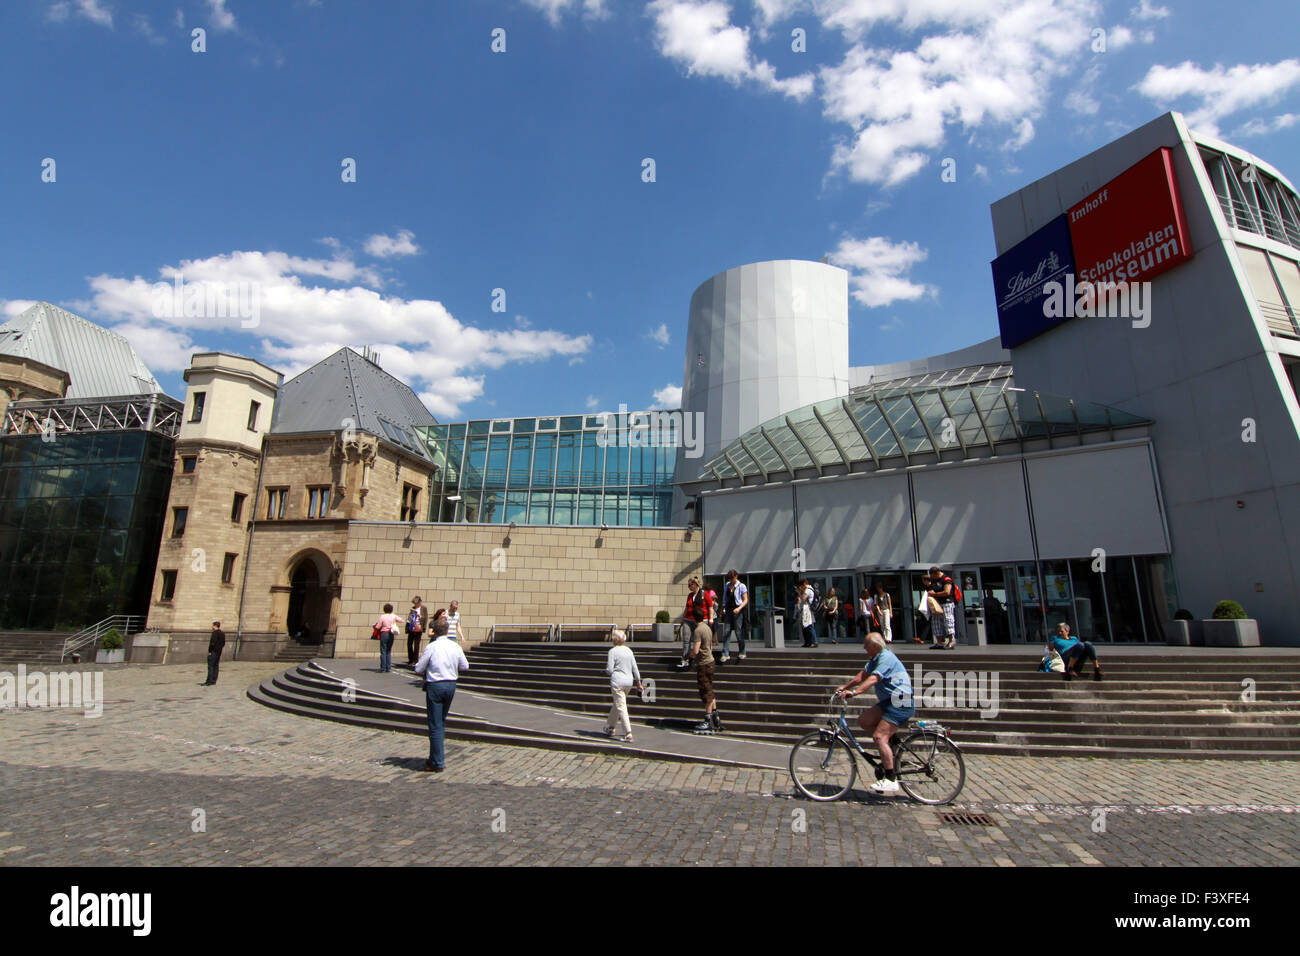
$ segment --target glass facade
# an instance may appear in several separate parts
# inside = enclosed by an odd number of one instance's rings
[[[6,583],[0,603],[0,629],[76,630],[114,614],[146,614],[148,607],[158,546],[163,527],[173,467],[174,439],[142,429],[59,434],[54,441],[43,441],[41,435],[7,435],[0,439],[0,579]]]
[[[963,458],[1004,443],[1082,435],[1150,423],[1145,419],[1107,406],[1016,388],[1008,377],[997,381],[958,386],[900,386],[894,383],[853,390],[848,397],[825,400],[773,419],[743,435],[699,469],[700,481],[755,478],[784,480],[799,469],[867,465],[877,468],[911,464],[912,455],[961,454]]]
[[[679,432],[662,425],[673,413],[665,413],[658,426],[638,431],[634,412],[631,427],[618,428],[615,415],[606,429],[604,417],[597,415],[474,421],[418,428],[437,467],[428,520],[553,525],[667,526],[670,522],[674,472]]]

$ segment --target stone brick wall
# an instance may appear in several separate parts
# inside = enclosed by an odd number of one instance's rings
[[[210,629],[211,621],[220,620],[225,627],[232,627],[236,616],[247,548],[247,523],[252,514],[257,482],[257,456],[232,446],[214,447],[194,442],[180,442],[176,449],[176,461],[155,574],[148,624],[165,632],[175,629]],[[177,570],[176,590],[172,602],[160,602],[162,571]],[[188,507],[186,530],[182,538],[172,538],[174,507]],[[236,491],[246,495],[240,522],[231,521],[233,498]],[[230,583],[221,581],[225,553],[237,554]],[[181,457],[198,456],[193,474],[183,474]]]
[[[369,633],[385,602],[392,603],[397,613],[404,613],[417,593],[433,611],[457,598],[471,645],[485,639],[491,624],[582,623],[651,624],[659,608],[676,615],[684,604],[686,580],[702,568],[702,535],[697,531],[688,539],[682,528],[612,528],[602,534],[598,528],[520,527],[513,531],[506,546],[507,529],[499,525],[451,524],[414,525],[352,522],[349,527],[338,619],[336,657],[359,657],[378,653]]]

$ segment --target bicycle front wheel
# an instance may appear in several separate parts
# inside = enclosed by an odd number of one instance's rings
[[[799,792],[810,799],[823,802],[838,800],[850,791],[856,778],[857,766],[855,757],[847,743],[839,737],[820,731],[808,734],[795,745],[790,756],[789,766],[792,779]]]
[[[946,736],[929,731],[917,731],[907,736],[898,746],[894,754],[898,781],[909,797],[921,803],[933,805],[947,804],[955,800],[964,786],[965,774],[964,760],[960,751]]]

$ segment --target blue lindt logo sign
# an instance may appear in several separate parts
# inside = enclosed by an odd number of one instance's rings
[[[992,267],[1002,347],[1010,349],[1067,320],[1067,316],[1049,317],[1044,307],[1045,285],[1052,282],[1063,282],[1066,275],[1074,271],[1074,260],[1067,214],[1062,214],[993,261]]]

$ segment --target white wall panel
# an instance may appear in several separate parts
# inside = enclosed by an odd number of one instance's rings
[[[992,563],[1032,559],[1033,550],[1020,461],[983,461],[977,464],[942,470],[928,470],[914,474],[915,515],[920,561],[949,565],[957,563]]]
[[[904,564],[913,562],[912,528],[906,475],[870,476],[797,486],[796,495],[799,545],[806,551],[806,566],[810,569],[835,569],[886,564]]]
[[[1148,446],[1144,444],[1114,448],[1100,448],[1083,453],[1029,459],[1028,470],[1040,559],[1090,557],[1095,548],[1102,548],[1109,554],[1159,554],[1168,552]]]
[[[720,574],[733,567],[746,572],[789,572],[795,545],[793,493],[789,486],[717,493],[704,496],[705,573]]]

